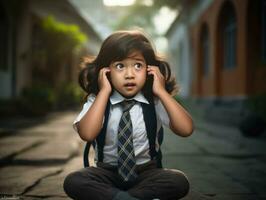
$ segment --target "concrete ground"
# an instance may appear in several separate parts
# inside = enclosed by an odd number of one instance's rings
[[[259,200],[266,199],[266,134],[256,138],[249,138],[243,137],[239,131],[234,127],[230,127],[208,123],[195,119],[196,128],[192,136],[186,138],[182,138],[174,135],[169,130],[165,130],[165,134],[164,143],[162,147],[164,156],[163,159],[164,167],[179,169],[186,173],[190,181],[191,187],[190,193],[183,200]],[[0,199],[11,200],[23,199],[27,200],[32,199],[49,199],[53,200],[68,199],[63,191],[62,184],[65,176],[72,171],[76,170],[83,167],[82,158],[83,143],[75,133],[72,127],[72,122],[78,112],[67,112],[53,113],[46,117],[37,119],[19,118],[0,120]]]

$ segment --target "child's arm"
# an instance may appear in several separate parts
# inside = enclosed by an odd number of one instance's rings
[[[99,91],[95,99],[95,100],[87,112],[79,122],[77,125],[78,131],[79,134],[82,139],[86,141],[92,141],[96,138],[100,131],[102,127],[102,124],[106,107],[110,94],[112,90],[111,86],[107,78],[106,74],[110,71],[109,68],[104,68],[100,70],[99,75],[98,81],[99,87]]]
[[[153,93],[159,98],[166,110],[168,114],[170,120],[170,124],[169,125],[172,131],[176,134],[185,137],[191,135],[193,131],[193,123],[192,119],[186,110],[165,90],[165,82],[164,77],[161,73],[158,67],[153,66],[149,66],[147,70],[149,75],[153,75],[154,79],[153,86]]]

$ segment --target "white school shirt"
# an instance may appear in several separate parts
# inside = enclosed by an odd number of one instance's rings
[[[132,123],[133,135],[133,143],[135,156],[137,165],[145,163],[150,160],[149,147],[149,143],[146,130],[141,103],[149,104],[149,103],[142,93],[138,93],[133,99],[138,102],[130,109],[130,115]],[[123,111],[121,106],[122,105],[118,104],[126,99],[115,90],[110,97],[110,103],[111,103],[108,123],[107,124],[105,143],[103,151],[104,155],[103,162],[113,165],[117,165],[117,135],[119,123]],[[156,113],[157,123],[157,133],[162,125],[169,127],[169,118],[167,113],[161,102],[158,99],[154,101]],[[95,99],[95,95],[89,95],[86,102],[83,106],[82,110],[74,121],[73,126],[77,132],[77,124],[82,118],[90,108],[93,103]],[[156,140],[156,149],[158,150],[159,147],[158,140]],[[95,160],[97,163],[97,148],[95,148],[96,153]]]

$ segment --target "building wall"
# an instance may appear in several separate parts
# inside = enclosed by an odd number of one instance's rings
[[[254,19],[254,15],[259,15],[255,10],[251,10],[249,4],[253,4],[253,1],[243,0],[220,0],[218,1],[214,1],[201,15],[192,27],[192,39],[194,55],[193,84],[192,95],[200,97],[208,97],[212,96],[223,97],[245,97],[251,94],[258,93],[266,91],[265,81],[266,79],[266,67],[255,67],[260,59],[253,54],[259,47],[259,41],[253,41],[258,38],[252,30],[257,28]],[[227,9],[228,5],[232,5],[236,18],[236,62],[235,67],[229,69],[223,68],[223,48],[222,31],[221,27],[227,14]],[[210,73],[205,77],[202,72],[202,49],[200,37],[203,24],[206,24],[208,28],[210,37]]]
[[[209,1],[198,1],[182,4],[183,8],[180,14],[166,34],[168,35],[172,58],[176,60],[179,75],[183,76],[184,69],[190,69],[189,77],[185,80],[191,80],[191,82],[185,81],[181,84],[190,84],[191,86],[185,94],[190,94],[194,106],[193,111],[199,112],[202,117],[208,120],[233,125],[237,125],[248,115],[253,112],[247,104],[248,99],[255,94],[266,94],[266,59],[261,59],[262,52],[263,37],[266,42],[266,6],[265,0],[217,0]],[[229,51],[224,51],[225,44],[223,30],[228,25],[228,19],[235,19],[234,26],[229,26],[235,28],[235,52],[235,60],[229,69],[225,67],[224,56]],[[264,1],[264,22],[261,18],[263,12],[262,5]],[[209,66],[209,70],[206,71],[206,60],[208,60]],[[185,62],[178,62],[183,59],[190,59]],[[180,43],[186,44],[186,46],[179,46]],[[183,78],[177,76],[180,81]],[[189,51],[185,50],[188,46]],[[188,31],[180,31],[184,29]],[[180,65],[179,63],[185,63]]]
[[[179,95],[185,97],[189,97],[193,92],[192,88],[193,70],[195,70],[193,66],[194,64],[193,57],[194,59],[194,53],[193,49],[195,48],[192,42],[191,38],[194,36],[190,34],[191,31],[191,27],[195,22],[201,14],[210,4],[214,0],[205,0],[203,1],[198,1],[197,5],[193,4],[184,10],[189,9],[193,10],[193,12],[189,11],[186,11],[179,16],[175,21],[171,28],[171,31],[167,32],[167,37],[169,41],[169,49],[170,59],[175,72],[176,79],[179,85],[180,89]]]

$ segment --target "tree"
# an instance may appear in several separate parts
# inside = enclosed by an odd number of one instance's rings
[[[78,26],[73,24],[66,24],[55,20],[53,16],[48,16],[42,20],[41,24],[43,43],[44,50],[46,58],[46,63],[49,75],[51,79],[51,83],[56,86],[60,85],[60,81],[57,80],[60,73],[65,66],[68,59],[72,57],[72,55],[79,52],[83,45],[88,39],[86,35],[82,32]]]

